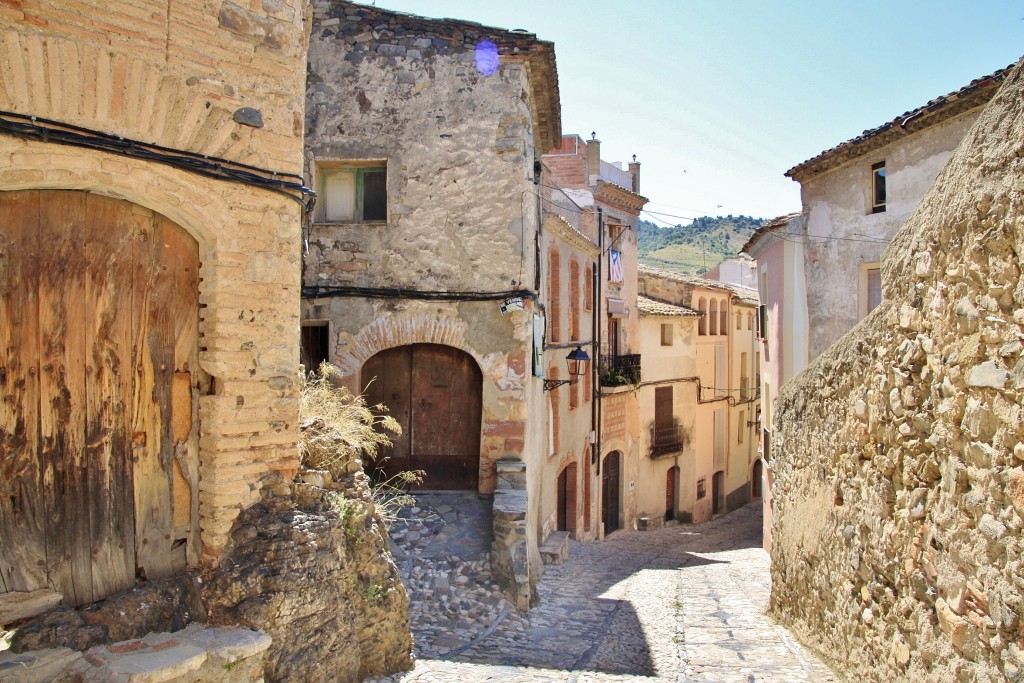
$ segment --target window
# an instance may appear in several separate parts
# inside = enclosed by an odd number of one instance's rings
[[[710,301],[708,317],[709,317],[709,333],[712,337],[718,335],[718,304],[717,299],[711,299]]]
[[[704,498],[706,495],[706,477],[702,477],[697,480],[697,500]]]
[[[882,288],[880,263],[861,264],[860,273],[858,310],[859,318],[863,318],[882,302]]]
[[[741,445],[744,441],[744,432],[746,428],[746,411],[741,410],[739,414],[738,426],[737,433],[737,443]]]
[[[724,335],[728,335],[728,312],[727,301],[724,300],[720,302],[720,334]]]
[[[867,308],[869,312],[880,304],[882,296],[880,268],[871,268],[866,271],[867,299]]]
[[[739,310],[736,313],[736,330],[742,330],[742,314]]]
[[[569,304],[570,308],[569,333],[569,341],[579,341],[580,313],[580,279],[579,275],[580,271],[578,262],[574,258],[570,260]]]
[[[707,301],[703,298],[699,298],[698,309],[702,315],[699,319],[698,335],[703,336],[707,335]]]
[[[761,339],[767,339],[768,333],[767,327],[768,323],[767,314],[767,307],[764,303],[758,306],[758,337]]]
[[[584,310],[588,311],[588,312],[593,310],[593,275],[592,267],[588,265],[585,269],[584,280]]]
[[[747,316],[747,328],[745,328],[749,331],[752,331],[753,327],[753,313],[748,313]]]
[[[655,400],[654,423],[652,427],[651,452],[652,456],[679,451],[682,447],[679,431],[673,416],[673,387],[669,386],[655,387]]]
[[[661,326],[661,346],[672,346],[673,342],[673,325],[669,323],[663,323]]]
[[[358,223],[387,222],[387,172],[385,162],[374,162],[363,165],[352,164],[344,165],[340,162],[324,162],[317,167],[318,200],[317,207],[317,220],[322,222],[343,223]]]
[[[872,197],[871,213],[885,212],[886,208],[886,173],[885,162],[881,161],[872,165],[871,169],[872,173],[872,183],[871,187]]]
[[[560,298],[560,257],[557,249],[553,248],[549,252],[548,310],[548,341],[552,343],[560,342],[561,311]]]

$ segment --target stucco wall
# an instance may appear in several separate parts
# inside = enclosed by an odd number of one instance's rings
[[[1024,246],[1024,176],[1020,141],[1024,139],[1024,82],[1019,64],[959,147],[915,213],[894,239],[883,264],[884,301],[867,319],[827,351],[779,395],[775,414],[774,524],[772,612],[844,666],[869,680],[982,681],[1024,680],[1021,633],[1024,598],[1021,533],[1024,522],[1024,353],[1024,284],[1020,264]]]
[[[107,133],[284,172],[300,173],[302,154],[303,81],[307,28],[304,1],[284,0],[251,8],[228,2],[113,2],[27,2],[4,5],[0,20],[0,109],[47,118]],[[200,367],[212,380],[212,392],[199,398],[199,509],[202,543],[189,548],[189,561],[215,561],[239,512],[259,499],[260,479],[270,471],[290,477],[297,467],[297,401],[300,205],[280,195],[249,186],[212,179],[149,162],[86,149],[0,136],[0,190],[43,188],[86,190],[128,200],[168,217],[189,232],[200,245]],[[233,121],[233,113],[244,106],[260,110],[264,125],[259,129]]]
[[[801,192],[806,222],[804,226],[804,270],[806,278],[809,355],[814,358],[859,321],[857,292],[861,265],[880,261],[883,250],[916,207],[963,136],[977,118],[980,110],[976,109],[913,134],[802,183]],[[884,160],[886,171],[886,210],[880,213],[870,213],[871,164]]]

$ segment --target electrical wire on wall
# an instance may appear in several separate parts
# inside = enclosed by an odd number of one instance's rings
[[[91,149],[118,155],[162,164],[206,177],[253,186],[283,195],[300,203],[308,214],[315,201],[315,192],[304,184],[303,178],[299,175],[265,169],[220,158],[161,146],[35,116],[0,111],[0,133],[26,139]]]

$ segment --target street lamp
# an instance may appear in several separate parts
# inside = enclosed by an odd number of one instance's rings
[[[544,390],[549,391],[565,384],[572,384],[587,373],[591,359],[583,348],[579,345],[567,355],[566,360],[568,368],[569,379],[544,379]]]

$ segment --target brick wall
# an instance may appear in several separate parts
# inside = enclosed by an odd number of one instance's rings
[[[16,0],[0,5],[0,109],[37,116],[181,150],[217,156],[282,172],[300,172],[306,30],[302,1],[284,0],[248,9],[230,2],[96,2]],[[297,467],[297,397],[300,206],[281,195],[236,183],[213,180],[162,165],[101,152],[0,136],[0,191],[39,188],[87,190],[126,199],[170,218],[196,238],[201,253],[199,366],[211,379],[212,393],[199,398],[199,523],[201,534],[189,544],[189,562],[215,561],[240,510],[259,499],[260,480],[271,471],[290,477]],[[260,110],[264,124],[262,129],[236,123],[234,113],[243,106]]]

